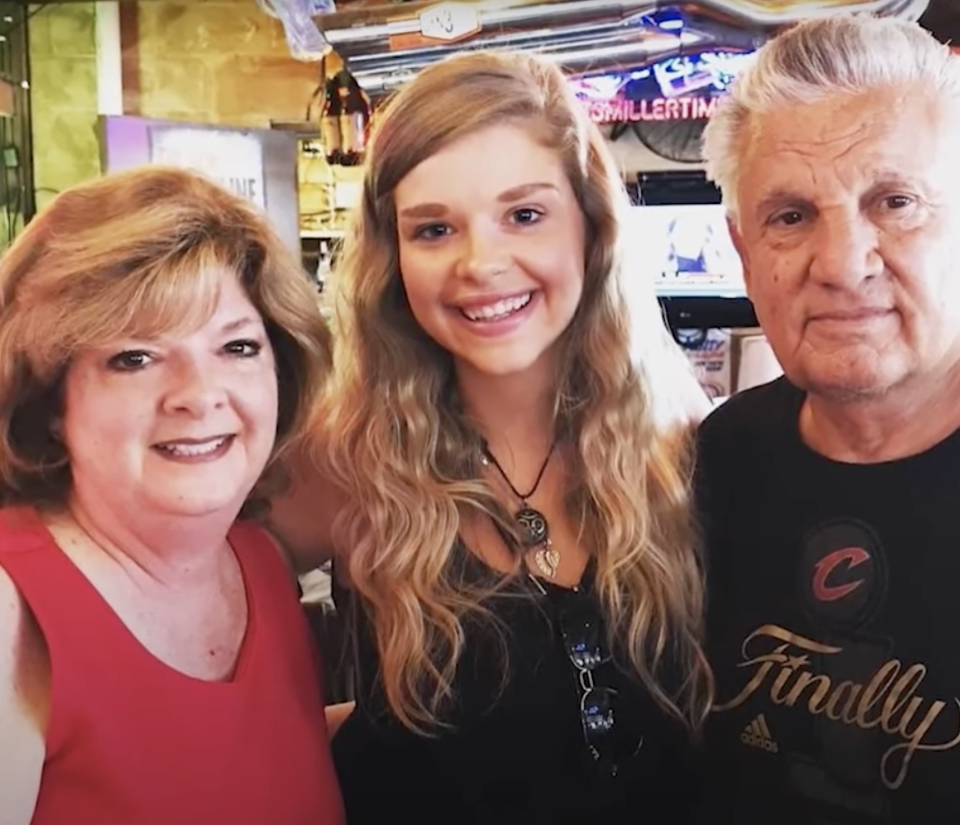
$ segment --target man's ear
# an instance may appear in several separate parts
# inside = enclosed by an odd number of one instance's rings
[[[727,224],[730,236],[734,247],[742,263],[743,277],[745,287],[749,296],[751,289],[751,277],[752,275],[749,258],[743,238],[736,221],[729,214],[727,217]]]

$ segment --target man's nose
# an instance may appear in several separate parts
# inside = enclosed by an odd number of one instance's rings
[[[834,213],[821,216],[813,238],[813,257],[810,269],[812,278],[823,285],[841,288],[855,288],[865,280],[883,273],[883,262],[878,250],[879,238],[878,228],[865,216],[858,212],[854,214],[844,213]]]

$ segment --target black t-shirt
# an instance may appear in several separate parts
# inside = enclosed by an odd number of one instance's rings
[[[579,688],[554,618],[555,600],[570,594],[539,579],[546,594],[521,579],[485,604],[499,620],[506,646],[509,677],[503,680],[503,654],[492,626],[467,621],[464,651],[455,681],[454,700],[442,717],[451,728],[428,737],[412,733],[387,712],[374,649],[363,620],[356,620],[359,643],[357,709],[333,738],[332,747],[350,825],[381,825],[387,821],[468,825],[572,825],[692,822],[698,798],[697,754],[685,730],[656,707],[646,690],[610,661],[595,673],[595,683],[618,690],[615,725],[618,772],[614,779],[598,768],[588,751],[581,723]],[[467,553],[462,573],[475,583],[490,572]],[[584,582],[585,595],[592,598],[589,573]],[[356,606],[343,604],[347,593],[339,593],[338,608]]]
[[[709,777],[703,822],[851,825],[960,823],[960,432],[924,453],[898,461],[868,465],[835,463],[803,445],[797,428],[804,395],[784,378],[728,400],[701,426],[698,488],[709,574],[708,653],[716,673],[718,707],[708,724]]]

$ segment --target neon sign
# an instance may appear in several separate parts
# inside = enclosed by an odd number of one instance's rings
[[[721,97],[710,97],[697,96],[671,99],[664,98],[635,100],[621,99],[586,101],[587,108],[591,119],[596,123],[697,120],[710,118]]]
[[[753,57],[753,53],[705,52],[698,55],[685,55],[667,59],[652,66],[652,72],[660,88],[663,97],[669,98],[702,90],[709,90],[715,93],[725,93],[736,77]]]
[[[731,52],[704,52],[699,54],[671,57],[645,68],[597,76],[576,78],[572,82],[577,96],[586,106],[592,119],[598,123],[658,121],[702,120],[710,117],[721,97],[725,94],[736,77],[753,57],[753,53]]]

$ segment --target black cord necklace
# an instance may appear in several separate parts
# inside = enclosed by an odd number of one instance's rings
[[[560,557],[559,552],[553,549],[549,533],[549,526],[545,517],[541,512],[529,505],[528,499],[534,495],[540,484],[555,449],[556,441],[552,443],[540,469],[533,486],[528,493],[524,494],[517,489],[484,441],[482,446],[481,459],[485,466],[493,466],[516,497],[521,503],[521,508],[514,513],[524,548],[529,549],[537,548],[534,556],[534,560],[539,570],[549,578],[554,578],[559,567]]]

